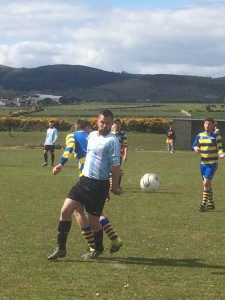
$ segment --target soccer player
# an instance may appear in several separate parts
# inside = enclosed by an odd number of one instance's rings
[[[172,125],[171,125],[167,131],[166,133],[167,137],[167,139],[166,140],[168,153],[174,153],[174,148],[176,136],[175,131]]]
[[[58,133],[56,128],[54,127],[54,123],[51,121],[49,121],[48,124],[49,128],[47,130],[46,137],[44,145],[44,164],[43,162],[42,166],[47,166],[48,164],[48,151],[50,151],[51,157],[51,166],[54,166],[55,155],[54,154],[55,149],[55,145],[57,141],[58,137]]]
[[[215,173],[218,167],[218,157],[223,158],[225,154],[223,152],[222,146],[222,142],[220,134],[214,131],[215,124],[214,119],[210,117],[206,117],[204,121],[204,131],[199,133],[196,137],[194,142],[192,148],[195,152],[201,154],[200,171],[203,181],[203,197],[202,202],[199,208],[199,212],[206,212],[215,209],[215,205],[213,199],[212,180]]]
[[[78,119],[75,125],[75,129],[76,131],[66,136],[66,147],[58,165],[53,168],[53,174],[58,174],[71,156],[75,153],[76,161],[78,166],[79,172],[79,177],[83,176],[82,172],[86,156],[88,135],[91,131],[91,124],[85,119]],[[93,251],[95,246],[93,234],[85,214],[84,213],[84,207],[82,207],[80,211],[75,211],[74,214],[79,226],[86,241],[90,250]],[[109,220],[106,215],[101,215],[100,222],[105,232],[111,241],[110,253],[114,253],[118,251],[122,246],[123,242],[114,230]]]
[[[119,119],[115,119],[112,127],[112,131],[111,131],[117,138],[120,144],[121,148],[121,153],[120,164],[122,164],[122,161],[127,161],[128,149],[128,145],[127,138],[125,132],[121,130],[122,123],[120,119],[118,118]],[[121,169],[120,182],[121,185],[121,181],[123,174]]]
[[[121,195],[122,192],[119,186],[120,166],[120,146],[118,141],[114,135],[110,133],[113,122],[113,113],[109,110],[102,110],[99,114],[97,122],[98,130],[91,132],[88,138],[87,153],[82,174],[78,181],[71,189],[62,207],[58,226],[57,247],[54,253],[47,258],[50,260],[54,260],[60,257],[66,257],[66,243],[68,234],[71,228],[71,217],[74,211],[82,211],[82,207],[84,206],[88,216],[88,223],[93,231],[95,247],[94,251],[89,252],[86,257],[91,258],[96,258],[104,251],[103,242],[103,231],[100,219],[106,199],[109,197],[109,175],[111,170],[112,176],[112,187],[111,191],[116,195]]]

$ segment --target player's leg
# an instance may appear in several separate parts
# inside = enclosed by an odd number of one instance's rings
[[[55,145],[51,146],[50,152],[51,158],[51,166],[54,166],[55,156],[54,152],[55,150],[55,146],[53,146]]]
[[[55,260],[60,257],[65,257],[66,255],[66,244],[68,235],[71,228],[72,220],[71,222],[71,217],[75,209],[76,210],[82,204],[78,202],[69,198],[66,198],[63,205],[61,210],[60,217],[58,225],[57,244],[57,247],[55,251],[49,256],[48,255],[48,260]]]
[[[93,234],[92,229],[89,224],[88,220],[84,212],[84,205],[82,205],[74,211],[74,215],[79,226],[81,230],[83,236],[86,242],[88,247],[88,251],[90,251],[90,249],[94,249],[95,247],[94,235]]]
[[[111,241],[112,242],[110,248],[110,253],[114,253],[118,251],[122,247],[123,243],[122,239],[117,234],[112,226],[112,225],[107,216],[103,215],[101,215],[100,218],[100,224],[101,224],[103,229]]]
[[[103,180],[93,180],[88,178],[84,178],[84,183],[86,183],[85,190],[86,195],[85,200],[85,208],[88,214],[88,220],[91,227],[93,231],[95,244],[95,250],[87,253],[85,258],[93,259],[98,258],[99,255],[103,253],[104,249],[103,244],[103,231],[102,226],[100,223],[100,217],[102,214],[105,202],[108,196],[110,184],[109,181]]]
[[[171,146],[170,153],[174,153],[174,143],[172,139],[171,141]]]
[[[96,216],[88,213],[88,220],[91,227],[93,231],[95,246],[94,251],[91,250],[88,254],[87,252],[87,257],[92,259],[97,258],[98,258],[99,255],[103,253],[104,249],[103,242],[103,231],[102,227],[100,223],[99,216]]]
[[[210,190],[207,204],[207,208],[208,210],[212,210],[215,209],[215,205],[213,197],[212,183],[210,183]],[[214,175],[218,167],[218,164],[213,164],[210,169],[211,169],[210,176],[212,182],[212,180]]]
[[[213,198],[213,192],[212,187],[211,189],[208,200],[207,204],[207,208],[208,210],[212,210],[215,209],[215,204]]]
[[[48,164],[48,146],[46,146],[48,145],[44,146],[44,164],[43,162],[42,166],[47,166]]]
[[[203,191],[202,202],[199,208],[200,213],[201,212],[205,212],[208,211],[208,207],[207,205],[209,202],[210,200],[210,205],[214,205],[213,200],[213,198],[211,182],[217,168],[217,164],[201,164],[200,169],[203,180]],[[215,209],[215,206],[214,207]]]
[[[169,154],[170,152],[170,143],[171,142],[167,141],[167,150]]]

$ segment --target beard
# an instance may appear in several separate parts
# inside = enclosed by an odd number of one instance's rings
[[[98,130],[99,134],[103,136],[105,136],[111,132],[111,129],[100,129],[102,130]]]

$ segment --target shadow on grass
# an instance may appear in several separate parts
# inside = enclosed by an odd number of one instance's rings
[[[154,266],[163,266],[182,267],[199,268],[220,269],[221,269],[225,270],[225,266],[208,264],[204,261],[206,260],[196,259],[180,259],[160,258],[155,259],[151,258],[130,257],[124,258],[108,258],[100,257],[98,260],[99,263],[110,263],[131,264],[144,265],[149,266],[147,265]]]
[[[143,193],[151,195],[156,194],[170,194],[175,195],[175,194],[179,195],[182,193],[176,192],[172,192],[165,189],[161,189],[156,192],[146,192],[141,190],[141,189],[125,187],[123,188],[122,186],[122,188],[124,192],[126,191],[130,192],[131,191],[133,193]]]
[[[150,266],[161,267],[183,267],[192,268],[215,269],[219,270],[217,269],[225,270],[225,266],[221,265],[206,264],[205,260],[197,259],[177,259],[161,258],[153,259],[155,258],[150,258],[130,257],[124,258],[116,257],[118,258],[111,257],[109,258],[101,257],[96,260],[84,260],[78,259],[74,260],[74,259],[52,261],[52,263],[103,263],[101,264],[108,263],[113,264],[130,265],[130,264]],[[225,271],[223,272],[215,272],[215,271],[211,273],[214,275],[225,275]]]
[[[221,276],[225,275],[225,272],[212,272],[213,275],[221,275]]]

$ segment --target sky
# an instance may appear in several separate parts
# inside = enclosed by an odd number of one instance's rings
[[[199,76],[218,78],[225,76],[225,0],[110,0],[0,0],[0,64],[6,66],[17,68],[35,68],[41,66],[60,64],[81,65],[114,72],[125,72],[135,74],[169,74]]]

